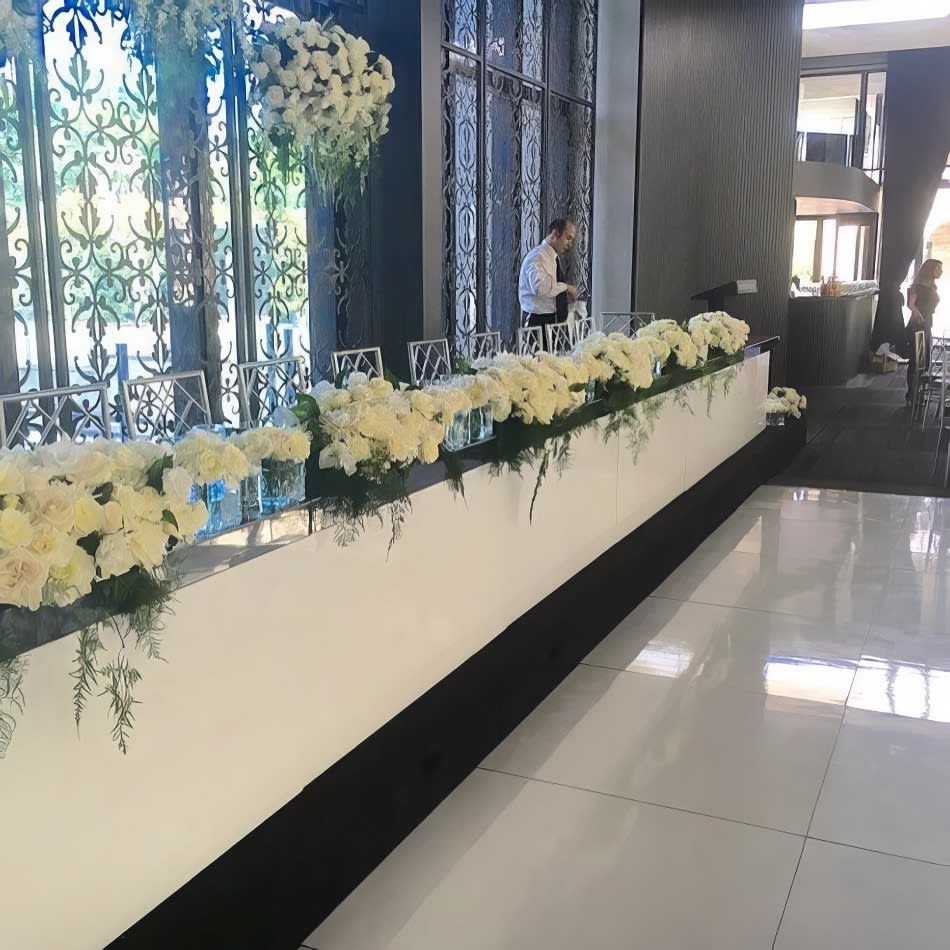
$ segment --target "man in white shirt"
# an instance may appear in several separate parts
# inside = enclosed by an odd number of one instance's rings
[[[551,223],[548,235],[542,243],[529,252],[522,263],[519,281],[519,294],[523,325],[529,327],[543,326],[557,322],[563,322],[567,319],[568,299],[577,300],[577,287],[565,281],[558,256],[570,251],[576,239],[576,225],[571,219],[557,219]]]

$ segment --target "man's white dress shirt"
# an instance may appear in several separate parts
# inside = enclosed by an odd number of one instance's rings
[[[557,280],[557,254],[546,238],[541,244],[530,251],[522,263],[519,281],[519,298],[522,312],[529,314],[554,314],[556,310],[556,297],[567,290],[568,284]]]

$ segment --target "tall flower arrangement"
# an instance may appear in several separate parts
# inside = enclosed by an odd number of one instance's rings
[[[395,87],[391,63],[386,57],[371,50],[365,39],[351,35],[338,25],[290,17],[256,39],[249,67],[257,80],[255,98],[261,104],[263,125],[272,142],[281,149],[301,148],[317,183],[328,195],[334,195],[353,184],[363,187],[370,157],[389,125],[389,97]]]
[[[748,324],[721,311],[700,314],[688,320],[687,329],[697,349],[709,348],[719,350],[727,355],[733,355],[740,351],[747,343],[750,330]]]

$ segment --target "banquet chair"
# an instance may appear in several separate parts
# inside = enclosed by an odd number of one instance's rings
[[[947,457],[942,484],[946,487],[950,478],[950,415],[947,411],[947,401],[949,397],[947,376],[948,368],[944,362],[939,369],[939,401],[937,405],[935,414],[937,423],[937,442],[931,474],[931,480],[935,479],[942,447],[946,441]]]
[[[570,352],[574,344],[573,326],[568,322],[549,324],[544,327],[547,347],[548,351],[556,355],[562,355]]]
[[[189,371],[123,381],[122,394],[127,438],[138,441],[175,441],[196,426],[213,424],[210,403],[204,372]]]
[[[593,330],[593,322],[591,317],[583,317],[574,319],[572,327],[573,342],[575,345],[590,335]]]
[[[411,382],[415,386],[420,386],[426,383],[439,382],[452,375],[452,366],[447,338],[441,338],[436,340],[418,341],[408,343]]]
[[[469,354],[472,361],[483,358],[493,358],[502,352],[501,336],[499,331],[472,334],[469,346]]]
[[[345,378],[354,372],[364,373],[370,379],[384,377],[384,370],[380,347],[367,347],[354,349],[334,351],[331,355],[331,360],[334,379],[338,379],[342,373]]]
[[[641,312],[605,312],[601,314],[603,331],[605,334],[618,333],[628,337],[633,337],[636,331],[655,319],[655,313]]]
[[[274,412],[282,408],[290,408],[296,404],[298,393],[304,391],[303,379],[304,357],[284,357],[277,359],[238,364],[238,382],[241,417],[244,424],[251,427],[259,427],[273,421]]]
[[[911,425],[915,424],[919,412],[923,407],[923,403],[928,374],[926,358],[926,340],[925,333],[921,330],[914,333],[915,373],[913,387],[911,413]]]
[[[97,437],[112,438],[112,422],[107,382],[90,385],[17,393],[0,397],[0,446],[4,448],[41,446],[57,441],[83,442]]]
[[[520,356],[533,356],[544,350],[544,335],[542,327],[521,327],[517,329],[517,354]]]

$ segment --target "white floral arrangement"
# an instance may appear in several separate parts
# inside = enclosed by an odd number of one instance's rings
[[[244,0],[133,0],[130,10],[130,21],[132,32],[137,38],[139,47],[145,47],[154,43],[176,45],[193,52],[205,45],[209,33],[223,29],[227,24],[232,23],[242,38],[244,33]]]
[[[30,451],[0,451],[0,604],[36,610],[43,606],[67,607],[91,592],[94,583],[125,575],[135,567],[151,573],[163,563],[170,542],[190,542],[209,517],[203,502],[190,502],[192,479],[183,469],[174,466],[162,447],[144,443],[117,444],[106,439],[80,445],[60,443]]]
[[[24,14],[12,0],[0,0],[0,65],[3,65],[5,56],[9,55],[13,56],[24,53],[34,57],[36,51],[36,46],[33,36],[33,32],[36,27],[36,17],[29,14]]]
[[[328,442],[320,451],[318,462],[320,469],[341,469],[348,475],[361,474],[377,479],[394,467],[405,468],[415,461],[434,462],[439,456],[439,448],[445,436],[445,426],[440,420],[441,407],[435,398],[422,391],[398,391],[385,379],[367,380],[363,374],[352,373],[345,388],[336,388],[329,382],[321,382],[310,392],[320,409],[320,426]]]
[[[782,413],[789,414],[796,419],[800,419],[802,413],[807,407],[807,400],[805,396],[799,393],[793,387],[774,387],[767,396],[765,409],[769,413]]]
[[[697,365],[699,358],[699,351],[690,334],[674,321],[667,319],[662,319],[651,322],[636,332],[637,339],[646,340],[658,340],[667,345],[677,364],[684,369],[691,369]]]
[[[497,421],[504,421],[509,415],[527,424],[549,424],[558,416],[571,412],[583,402],[584,396],[572,390],[568,380],[566,364],[576,365],[569,358],[548,356],[537,358],[504,353],[492,358],[479,359],[473,364],[477,371],[501,387],[506,397],[493,406]],[[510,402],[508,413],[504,411]]]
[[[746,322],[733,317],[721,310],[697,315],[689,320],[687,326],[690,336],[700,351],[705,347],[720,350],[728,355],[734,355],[744,348],[749,338],[750,328]]]
[[[602,382],[616,381],[635,389],[649,388],[653,382],[653,368],[656,360],[665,363],[671,352],[667,343],[659,338],[631,339],[619,333],[610,334],[594,333],[580,342],[575,350],[575,355],[585,360],[591,379]]]
[[[302,21],[292,16],[274,26],[273,32],[260,39],[250,59],[250,68],[257,81],[255,97],[261,103],[263,128],[277,147],[303,147],[318,185],[331,195],[343,186],[354,171],[362,188],[371,154],[388,129],[390,108],[389,97],[395,87],[391,62],[384,56],[371,50],[365,39],[351,35],[340,26],[314,20]]]
[[[260,471],[263,460],[269,460],[280,462],[305,462],[310,455],[311,435],[299,427],[286,428],[270,425],[251,429],[233,436],[229,441],[243,453],[252,471]]]
[[[251,466],[247,457],[234,442],[213,431],[194,429],[175,444],[172,450],[175,465],[185,470],[197,485],[208,485],[222,480],[229,488],[236,488],[242,480],[251,474]]]

